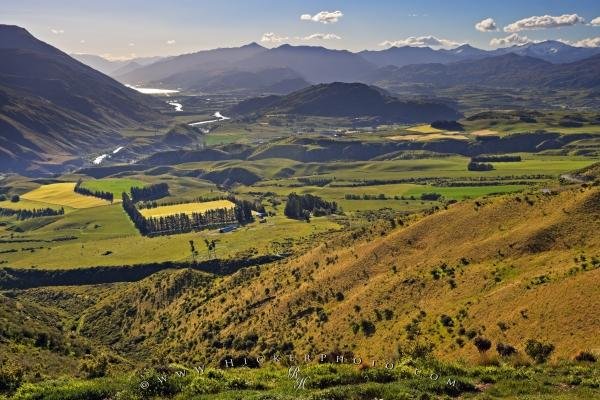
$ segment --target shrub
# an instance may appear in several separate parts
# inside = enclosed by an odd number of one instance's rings
[[[372,336],[375,332],[376,329],[374,324],[370,321],[366,320],[362,320],[360,323],[360,327],[363,332],[365,336]]]
[[[113,397],[118,390],[118,383],[104,379],[85,380],[63,379],[51,380],[35,384],[31,383],[25,383],[18,389],[13,398],[20,400],[42,399],[47,400],[104,400]]]
[[[18,195],[13,195],[11,198],[11,202],[16,203],[20,201],[20,196]]]
[[[193,379],[191,383],[187,386],[185,390],[186,394],[195,394],[193,395],[202,394],[214,394],[218,393],[224,389],[223,383],[215,379],[210,378],[203,376],[198,376]]]
[[[422,199],[420,200],[436,201],[441,199],[442,197],[442,195],[438,193],[422,193],[420,197]]]
[[[0,392],[12,392],[18,388],[21,384],[23,380],[24,371],[18,366],[12,362],[4,362],[3,360],[1,365],[0,363]]]
[[[394,314],[392,310],[388,309],[385,309],[383,312],[385,321],[386,320],[390,320],[392,319]]]
[[[467,168],[470,171],[490,171],[494,169],[493,165],[488,163],[480,163],[472,161],[470,161]]]
[[[454,322],[452,318],[453,317],[447,316],[449,315],[442,314],[440,318],[440,320],[443,326],[448,327],[452,327],[454,326]]]
[[[106,376],[108,369],[109,364],[107,355],[100,355],[98,357],[84,361],[81,366],[82,370],[88,378],[94,378]]]
[[[491,347],[491,343],[492,344],[490,340],[480,336],[479,336],[474,339],[474,344],[480,353],[484,353],[488,351]]]
[[[576,361],[583,362],[595,362],[597,361],[597,357],[593,354],[591,352],[583,351],[582,350],[575,358]]]
[[[555,348],[553,344],[548,343],[544,343],[536,340],[531,339],[527,341],[525,349],[526,354],[530,356],[536,363],[542,363],[546,362]]]
[[[499,355],[503,357],[508,357],[513,355],[517,353],[517,352],[516,348],[508,344],[501,343],[497,343],[496,350]]]

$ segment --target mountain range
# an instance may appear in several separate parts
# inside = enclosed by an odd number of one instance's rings
[[[159,105],[158,100],[130,89],[109,77],[81,63],[59,50],[35,38],[24,29],[16,26],[0,25],[0,125],[0,169],[6,171],[32,169],[43,171],[51,171],[51,166],[81,157],[87,152],[113,145],[119,138],[118,129],[125,127],[136,126],[163,118],[153,109]]]
[[[158,56],[150,57],[138,57],[130,59],[119,60],[114,60],[91,54],[73,53],[70,56],[83,63],[105,74],[110,75],[110,74],[119,75],[126,73],[134,69],[149,65],[158,61],[165,59],[165,57]]]
[[[555,64],[575,62],[600,54],[600,48],[575,47],[559,41],[548,40],[546,41],[495,49],[490,51],[476,48],[467,44],[451,49],[441,49],[435,50],[428,47],[413,47],[409,46],[395,47],[379,51],[363,51],[358,53],[368,61],[380,67],[389,66],[402,66],[416,64],[440,63],[444,64],[468,60],[474,60],[508,54],[515,54],[540,59]]]
[[[215,81],[226,82],[235,79],[235,90],[258,90],[262,92],[270,92],[275,86],[280,91],[288,86],[293,90],[314,83],[340,81],[351,82],[373,70],[375,66],[358,55],[344,50],[332,50],[321,47],[283,45],[273,49],[267,49],[255,43],[236,48],[223,48],[182,55],[165,60],[121,74],[112,74],[120,81],[128,84],[182,88],[186,90],[208,91],[218,89],[230,89],[227,84],[220,83],[214,86]],[[290,87],[290,79],[297,80]]]
[[[402,67],[409,65],[434,64],[449,64],[468,61],[474,62],[480,60],[513,54],[558,65],[577,62],[600,54],[600,48],[575,47],[558,41],[545,41],[487,51],[466,44],[452,49],[441,49],[435,50],[428,47],[394,47],[378,51],[365,51],[354,53],[344,50],[334,50],[316,46],[294,46],[286,44],[271,49],[265,48],[255,43],[235,48],[224,48],[202,51],[170,58],[148,65],[136,68],[132,65],[127,70],[113,71],[112,76],[125,83],[167,87],[209,92],[216,89],[206,82],[216,80],[227,81],[232,74],[237,76],[236,86],[238,90],[246,89],[269,93],[269,87],[278,79],[284,80],[288,78],[273,76],[267,85],[261,85],[255,74],[263,74],[270,69],[291,70],[299,76],[294,79],[304,79],[307,83],[352,82],[370,82],[369,77],[381,68]],[[242,73],[246,73],[246,79],[242,78]]]
[[[513,52],[502,55],[447,64],[433,64],[407,65],[402,67],[390,66],[378,69],[367,78],[368,82],[385,86],[391,83],[395,84],[410,83],[427,84],[439,87],[447,87],[459,85],[472,85],[511,88],[526,88],[530,87],[560,89],[591,89],[600,87],[600,54],[575,62],[560,64],[555,64],[536,58],[518,55]]]

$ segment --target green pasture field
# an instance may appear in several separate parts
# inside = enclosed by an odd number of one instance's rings
[[[21,198],[18,202],[12,202],[9,200],[4,201],[0,201],[0,208],[5,208],[17,210],[28,210],[44,208],[50,208],[56,210],[63,208],[66,212],[72,210],[72,208],[49,203]]]
[[[267,223],[254,222],[233,232],[222,234],[215,230],[149,238],[140,236],[119,204],[73,212],[41,228],[19,234],[15,239],[39,240],[39,242],[17,243],[0,243],[0,250],[19,249],[14,253],[0,253],[0,261],[5,260],[7,265],[15,267],[32,267],[57,269],[104,265],[110,266],[179,260],[191,260],[189,240],[194,240],[200,250],[200,259],[207,256],[202,251],[205,238],[217,241],[217,257],[222,258],[232,257],[241,252],[264,254],[274,251],[273,243],[302,240],[311,234],[340,229],[340,225],[330,218],[324,217],[312,218],[310,223],[289,219],[281,215],[267,218]],[[47,239],[75,235],[75,240],[59,242],[41,242]],[[24,247],[43,247],[40,249],[21,251]]]
[[[564,156],[552,156],[521,154],[523,158],[522,162],[500,163],[493,163],[495,170],[482,172],[476,171],[468,171],[467,166],[471,158],[458,156],[409,160],[375,161],[335,162],[327,163],[307,163],[298,165],[294,177],[300,177],[317,176],[321,178],[333,178],[337,181],[387,180],[413,178],[434,178],[438,177],[457,178],[467,178],[541,174],[552,176],[558,176],[563,173],[582,168],[595,162],[595,160],[586,157]],[[265,182],[264,184],[272,184],[275,182]],[[262,183],[255,186],[262,186]]]
[[[294,187],[277,186],[243,187],[236,189],[241,193],[274,193],[283,198],[293,192],[300,194],[310,194],[322,197],[326,200],[337,202],[345,212],[372,210],[387,208],[404,211],[416,211],[428,208],[439,203],[431,201],[421,201],[420,196],[424,193],[439,193],[447,200],[461,200],[467,198],[473,198],[487,195],[517,192],[525,189],[529,186],[521,185],[467,186],[463,187],[439,187],[428,185],[406,184],[388,184],[386,185],[376,185],[352,187],[327,186],[323,187],[314,186]],[[363,200],[350,200],[345,198],[346,194],[376,196],[383,194],[388,198],[384,200],[375,199]],[[404,199],[394,199],[394,196],[404,196]],[[411,200],[411,196],[416,197]]]
[[[123,192],[128,193],[129,195],[131,187],[143,187],[148,184],[144,182],[136,179],[120,178],[116,178],[114,179],[109,179],[87,180],[83,181],[82,187],[94,191],[101,191],[113,193],[115,199],[120,199]]]
[[[214,162],[199,162],[176,165],[176,169],[183,170],[195,169],[208,171],[234,167],[243,168],[253,172],[266,179],[253,185],[257,187],[276,184],[289,185],[292,178],[306,177],[325,178],[350,182],[369,180],[386,180],[416,178],[470,178],[521,175],[534,175],[541,174],[554,176],[592,164],[595,160],[590,158],[574,156],[560,156],[521,154],[523,161],[507,163],[492,163],[496,170],[481,172],[467,170],[467,165],[470,161],[470,157],[456,156],[410,160],[360,161],[318,163],[303,163],[285,159],[269,159],[245,161],[233,160]],[[283,179],[277,175],[284,167],[293,171],[293,176]]]
[[[154,261],[185,260],[190,257],[189,239],[202,243],[207,238],[218,240],[217,257],[230,257],[251,251],[262,255],[272,250],[272,241],[305,240],[312,233],[323,232],[341,227],[334,217],[312,218],[310,223],[287,219],[283,214],[284,202],[289,193],[313,194],[338,203],[349,218],[357,218],[354,212],[387,208],[402,212],[416,212],[441,204],[434,201],[424,201],[419,198],[424,193],[439,193],[447,200],[458,200],[496,194],[516,192],[531,186],[510,184],[511,180],[524,181],[539,186],[541,180],[534,177],[539,174],[556,177],[564,173],[582,168],[595,162],[594,158],[532,154],[521,154],[523,162],[493,162],[495,170],[484,172],[467,171],[468,157],[456,156],[407,160],[347,162],[303,163],[288,159],[276,158],[244,161],[236,160],[188,163],[171,166],[172,173],[157,175],[142,172],[123,178],[110,178],[85,181],[85,187],[111,191],[116,194],[135,185],[163,182],[169,184],[170,196],[158,202],[191,201],[201,199],[217,199],[229,193],[214,183],[188,176],[179,176],[195,170],[199,173],[235,167],[243,168],[263,178],[251,186],[235,186],[229,190],[238,197],[252,199],[264,196],[263,203],[269,211],[275,211],[276,216],[267,218],[267,223],[253,223],[234,232],[224,234],[208,231],[152,238],[141,237],[119,204],[77,209],[67,209],[64,216],[38,218],[22,221],[6,217],[0,219],[0,240],[0,263],[14,267],[67,268],[86,266],[135,264]],[[507,176],[506,184],[499,183],[489,186],[477,186],[465,185],[456,187],[434,186],[436,177],[458,182],[475,181],[482,177],[491,180]],[[411,178],[432,178],[427,184],[400,183],[390,184],[360,185],[363,181],[386,180],[390,181]],[[0,206],[33,208],[50,205],[22,199],[20,203],[2,202]],[[376,196],[383,194],[389,199],[347,200],[346,194]],[[325,178],[333,181],[321,187],[309,182],[303,183],[302,178],[318,180]],[[26,177],[11,181],[15,187],[30,187]],[[282,203],[275,207],[270,204],[270,192]],[[69,240],[51,241],[63,238]]]

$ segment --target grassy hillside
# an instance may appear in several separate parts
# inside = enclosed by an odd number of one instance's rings
[[[600,240],[595,233],[600,227],[600,188],[592,184],[598,177],[597,165],[575,172],[573,177],[587,177],[589,184],[548,184],[549,194],[533,188],[518,193],[479,198],[438,206],[419,214],[405,215],[380,211],[343,222],[345,230],[331,230],[334,221],[317,217],[312,224],[275,217],[268,218],[274,225],[256,223],[221,237],[217,248],[251,249],[246,256],[285,249],[287,237],[303,238],[290,258],[220,276],[185,268],[161,271],[137,282],[86,286],[46,287],[6,292],[1,298],[0,337],[8,355],[0,376],[15,376],[14,368],[22,368],[27,383],[18,388],[14,398],[102,398],[117,394],[126,399],[153,395],[157,398],[248,398],[347,399],[458,396],[465,398],[511,397],[516,391],[531,398],[593,398],[598,390],[597,365],[573,360],[580,353],[596,354],[600,344],[597,339],[600,267]],[[107,222],[89,225],[93,209],[72,210],[62,219],[36,229],[37,234],[80,232],[85,241],[59,243],[53,250],[40,249],[17,257],[27,263],[42,259],[50,265],[65,267],[71,262],[117,259],[159,261],[162,254],[180,254],[182,260],[190,260],[188,240],[201,241],[197,233],[150,239],[138,237],[118,204],[102,207]],[[223,366],[225,358],[291,356],[327,354],[325,366],[312,361],[301,365],[300,373],[310,378],[303,390],[294,389],[295,381],[287,378],[287,363],[268,361],[259,369],[231,369],[194,372],[194,365]],[[98,247],[108,244],[109,222],[123,217],[122,238],[112,239],[114,254],[104,256]],[[554,346],[547,360],[536,364],[526,343],[533,340]],[[496,345],[513,346],[517,354],[501,357]],[[489,350],[479,352],[476,343],[489,339]],[[40,355],[44,361],[38,369],[31,360]],[[58,346],[43,344],[47,333]],[[360,368],[351,364],[353,357],[362,359]],[[429,378],[433,372],[443,377],[437,382]],[[162,373],[169,377],[165,383],[158,380]],[[458,386],[446,384],[448,379],[456,380]],[[334,362],[340,354],[345,363]]]
[[[301,256],[260,269],[253,268],[181,291],[173,289],[176,296],[149,315],[144,312],[144,303],[135,283],[130,291],[115,293],[98,304],[85,319],[82,329],[91,336],[101,328],[112,332],[102,340],[121,342],[137,337],[144,338],[126,351],[133,357],[149,351],[176,359],[173,340],[186,345],[180,356],[224,354],[235,350],[270,354],[279,351],[319,353],[340,350],[368,357],[389,357],[403,347],[421,343],[431,343],[435,355],[448,359],[480,360],[481,356],[471,341],[473,335],[489,338],[494,345],[501,342],[514,345],[522,356],[527,339],[547,341],[557,346],[552,359],[572,359],[578,352],[600,346],[594,334],[599,322],[594,312],[598,307],[598,238],[593,234],[600,226],[597,217],[600,192],[597,188],[583,189],[561,190],[557,195],[527,194],[460,203],[418,219],[402,221],[383,221],[345,232]],[[241,347],[227,345],[228,337],[239,338],[239,332],[254,333],[258,337],[252,343]],[[105,311],[123,304],[131,312],[117,311],[126,319],[116,320]],[[289,342],[287,350],[278,347]]]

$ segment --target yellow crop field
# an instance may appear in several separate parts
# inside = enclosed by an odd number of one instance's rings
[[[169,215],[182,214],[203,213],[210,209],[230,208],[234,208],[235,204],[228,200],[215,200],[217,201],[197,202],[164,206],[148,209],[141,209],[140,212],[144,217],[164,217]]]
[[[443,133],[439,133],[418,135],[402,135],[392,136],[388,138],[392,140],[405,141],[425,141],[441,139],[469,140],[465,135],[448,132]]]
[[[86,208],[109,205],[111,202],[94,197],[81,195],[74,192],[75,182],[67,182],[65,183],[59,183],[44,185],[21,196],[23,199],[40,202],[75,208],[77,209]]]
[[[406,129],[409,131],[421,133],[437,133],[442,132],[442,130],[431,127],[431,125],[427,124],[422,124],[424,125],[419,125],[408,128]]]

